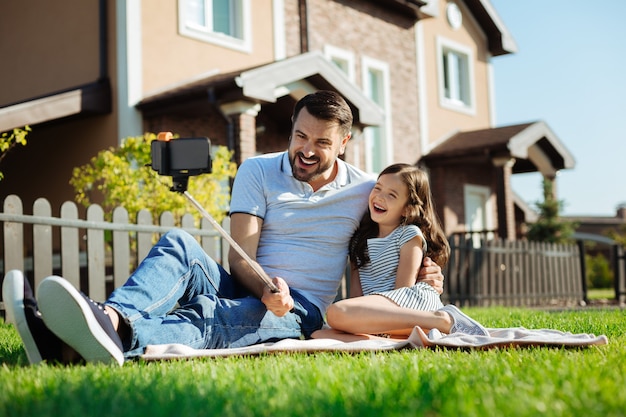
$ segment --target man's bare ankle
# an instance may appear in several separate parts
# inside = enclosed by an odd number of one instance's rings
[[[105,304],[105,309],[108,314],[110,318],[114,328],[120,337],[122,341],[126,340],[130,333],[130,328],[128,324],[124,320],[120,314],[113,308]]]
[[[115,330],[117,331],[119,327],[120,323],[120,317],[117,311],[114,309],[108,306],[104,306],[105,310],[107,313],[112,323]]]

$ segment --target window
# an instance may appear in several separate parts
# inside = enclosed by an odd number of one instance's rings
[[[353,52],[335,47],[330,45],[325,45],[324,49],[324,53],[326,58],[336,65],[348,78],[352,82],[354,82],[355,67],[354,62],[354,56]]]
[[[438,41],[440,101],[443,107],[474,113],[473,87],[473,67],[472,69],[473,56],[470,50],[461,46],[439,39]]]
[[[340,48],[328,44],[324,46],[324,54],[326,58],[338,68],[341,72],[345,74],[351,84],[356,84],[355,79],[355,59],[354,54],[352,51]],[[360,168],[363,168],[363,159],[362,159],[364,143],[364,137],[360,135],[355,135],[353,129],[353,135],[350,144],[350,149],[349,153],[352,159],[350,162],[354,165]]]
[[[179,30],[182,35],[231,48],[249,52],[251,48],[250,9],[250,0],[179,0]]]
[[[467,56],[461,54],[451,50],[445,50],[443,56],[443,66],[444,72],[443,76],[444,80],[444,94],[446,99],[460,104],[469,105],[469,85],[467,66]]]
[[[385,121],[382,125],[374,127],[367,127],[364,131],[366,146],[365,152],[366,162],[366,169],[368,172],[379,173],[388,165],[392,162],[392,155],[393,151],[391,135],[390,101],[389,84],[389,69],[386,63],[372,59],[364,58],[363,63],[363,87],[365,95],[382,108],[385,113]]]
[[[488,187],[466,184],[464,187],[464,197],[465,225],[468,236],[472,239],[474,247],[480,247],[480,240],[482,236],[488,239],[493,239],[493,232],[490,231],[493,227],[490,199],[490,191]]]

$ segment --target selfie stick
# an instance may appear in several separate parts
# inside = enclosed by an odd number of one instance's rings
[[[219,224],[191,195],[186,189],[183,194],[200,212],[212,225],[221,235],[222,237],[226,239],[234,250],[250,265],[267,287],[274,293],[280,292],[269,276],[265,272],[258,263],[254,262],[247,254],[237,243]]]
[[[173,190],[183,194],[196,208],[202,215],[205,219],[209,221],[214,228],[218,231],[220,235],[228,241],[231,246],[252,268],[267,287],[274,293],[281,292],[264,270],[260,266],[257,262],[253,261],[250,257],[240,246],[199,203],[193,197],[186,189],[181,190],[181,189],[173,187]],[[172,134],[169,132],[160,132],[158,135],[158,140],[168,141],[172,138]]]

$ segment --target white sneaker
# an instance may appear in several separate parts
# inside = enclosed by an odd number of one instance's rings
[[[453,323],[449,334],[460,332],[464,334],[473,335],[489,336],[489,332],[479,323],[460,311],[456,306],[449,304],[440,309],[439,311],[444,311],[450,315],[453,320]]]
[[[116,363],[121,366],[124,362],[122,342],[114,327],[108,314],[102,304],[95,302],[79,291],[65,279],[57,276],[51,276],[42,281],[38,288],[37,299],[44,321],[48,328],[67,344],[75,350],[88,362],[109,363]]]

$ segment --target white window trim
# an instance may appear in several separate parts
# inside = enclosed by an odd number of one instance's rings
[[[124,137],[141,135],[143,131],[141,114],[135,106],[144,96],[142,88],[142,70],[143,64],[142,60],[141,29],[141,0],[116,0],[116,34],[117,50],[121,52],[117,61],[118,85],[117,104],[119,108],[117,134],[120,143]]]
[[[355,57],[353,52],[348,50],[343,49],[330,45],[324,45],[324,55],[328,60],[332,61],[336,59],[347,63],[347,70],[345,73],[348,79],[354,84],[355,78]]]
[[[273,8],[273,16],[274,38],[274,52],[276,61],[286,58],[286,34],[285,23],[284,4],[284,0],[272,0]]]
[[[185,22],[185,0],[178,0],[178,21],[179,33],[183,36],[235,50],[248,53],[252,53],[251,3],[250,0],[241,0],[242,10],[242,39],[240,39],[220,33],[209,31],[205,27]]]
[[[488,83],[489,105],[489,126],[494,128],[497,119],[496,106],[495,81],[494,75],[494,71],[491,54],[487,54],[487,73]]]
[[[468,209],[467,204],[470,194],[479,194],[484,196],[485,205],[483,208],[485,212],[485,221],[484,230],[494,230],[493,208],[493,204],[491,196],[491,191],[489,187],[469,184],[464,184],[464,207],[465,217],[464,221],[467,232],[472,232],[470,223],[469,225],[470,220],[468,216]],[[487,236],[488,239],[493,239],[493,234],[491,231]],[[476,236],[472,236],[472,238],[476,244]]]
[[[355,72],[355,56],[353,51],[340,48],[332,45],[326,44],[323,49],[323,53],[326,59],[332,62],[336,60],[343,61],[347,64],[345,69],[339,68],[340,71],[345,74],[350,83],[355,84]],[[350,143],[352,162],[356,167],[361,168],[362,162],[361,157],[362,153],[362,149],[365,145],[365,140],[363,135],[353,129],[352,136]]]
[[[362,87],[366,96],[370,97],[370,93],[368,73],[371,68],[382,73],[384,86],[383,97],[383,103],[378,105],[383,109],[385,116],[384,126],[381,126],[383,132],[385,144],[385,158],[382,165],[385,166],[390,165],[393,161],[393,145],[391,107],[390,78],[389,63],[365,56],[361,60],[362,76]],[[369,142],[372,140],[369,128],[364,128],[364,134],[366,146],[365,150],[366,168],[366,172],[373,172],[372,161],[373,157],[370,153],[370,149]]]
[[[471,115],[476,115],[475,80],[475,72],[474,67],[475,58],[473,50],[466,46],[448,39],[438,36],[436,41],[437,49],[437,64],[438,80],[439,102],[442,107],[448,109]],[[468,104],[455,100],[448,99],[445,95],[443,57],[444,50],[451,50],[467,56],[468,72],[468,94],[470,103]]]
[[[428,154],[432,148],[430,143],[429,120],[428,102],[427,73],[428,64],[426,57],[426,49],[424,43],[424,24],[421,18],[416,24],[415,38],[416,50],[416,66],[418,70],[417,80],[419,84],[416,84],[422,88],[418,88],[419,110],[419,126],[421,150],[422,155]],[[431,7],[431,1],[427,6],[422,7]]]

